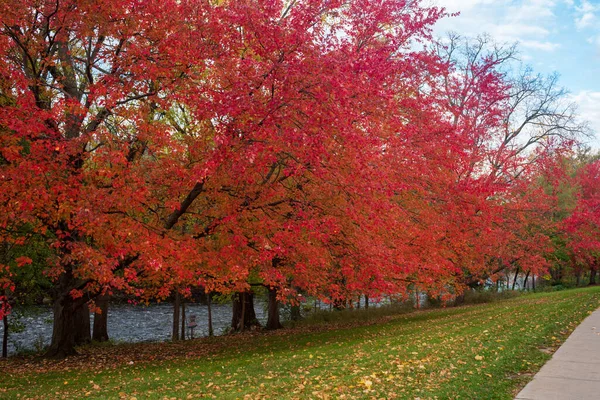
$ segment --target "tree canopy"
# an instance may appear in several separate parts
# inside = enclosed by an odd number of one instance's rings
[[[52,280],[55,324],[51,355],[71,353],[74,341],[68,335],[76,310],[96,297],[116,290],[146,301],[198,286],[217,292],[245,291],[251,277],[276,290],[280,301],[295,302],[299,291],[333,301],[362,295],[405,294],[414,288],[449,298],[510,268],[539,274],[545,271],[554,228],[572,232],[570,245],[575,254],[597,254],[597,162],[585,167],[576,179],[582,189],[574,212],[564,223],[549,217],[556,208],[556,197],[541,183],[558,160],[568,156],[584,130],[554,76],[546,78],[525,70],[518,74],[508,72],[515,48],[493,44],[488,38],[433,40],[430,29],[446,12],[417,1],[391,0],[240,0],[234,1],[178,0],[159,1],[7,0],[0,5],[0,175],[0,244],[21,246],[32,236],[46,245],[45,275]],[[14,271],[33,261],[22,255],[0,263],[0,285],[6,292],[14,290]],[[0,315],[10,311],[3,300]]]

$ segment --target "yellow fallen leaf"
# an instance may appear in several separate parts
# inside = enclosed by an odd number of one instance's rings
[[[475,358],[475,360],[479,361],[483,360],[484,357],[480,355],[476,355]]]

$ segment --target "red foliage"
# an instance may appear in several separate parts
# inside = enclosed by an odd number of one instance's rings
[[[600,255],[600,161],[594,161],[583,166],[578,172],[576,179],[579,189],[576,205],[572,213],[564,222],[564,226],[570,237],[569,245],[574,255],[575,260],[594,267]]]
[[[0,238],[4,241],[19,241],[19,227],[28,226],[56,251],[47,271],[61,289],[56,301],[80,301],[106,291],[120,290],[145,299],[162,298],[195,285],[222,292],[246,289],[250,278],[278,288],[281,300],[293,301],[298,290],[337,301],[358,295],[406,294],[410,286],[437,294],[483,280],[514,264],[539,273],[548,244],[543,217],[547,200],[534,183],[537,163],[528,162],[530,155],[503,142],[511,86],[499,68],[502,60],[487,56],[463,69],[416,44],[431,42],[430,28],[445,12],[407,1],[255,0],[221,1],[6,1],[0,7],[0,140],[1,145]]]

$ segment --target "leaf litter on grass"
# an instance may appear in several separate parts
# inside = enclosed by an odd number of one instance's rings
[[[92,368],[77,370],[77,362],[88,362],[97,358],[82,358],[74,364],[64,363],[48,372],[41,373],[39,363],[34,371],[19,370],[22,376],[0,380],[8,383],[11,395],[20,389],[29,398],[39,397],[39,389],[24,386],[25,379],[38,382],[57,398],[104,398],[119,393],[140,398],[286,398],[376,398],[428,399],[441,398],[477,398],[477,394],[486,393],[486,398],[508,398],[550,357],[537,348],[554,347],[565,339],[568,334],[589,312],[600,305],[598,289],[560,294],[535,295],[486,305],[433,311],[400,316],[382,323],[359,326],[353,328],[295,331],[266,336],[254,335],[225,338],[206,343],[200,342],[155,347],[167,352],[172,349],[174,354],[154,355],[161,362],[137,360],[134,365],[120,364],[101,352],[93,356],[108,360],[104,372]],[[539,301],[541,297],[551,297],[552,301]]]

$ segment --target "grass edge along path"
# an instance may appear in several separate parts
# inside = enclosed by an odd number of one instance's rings
[[[293,331],[278,335],[242,335],[230,342],[231,346],[200,358],[136,363],[100,370],[73,369],[40,373],[0,374],[0,399],[24,398],[165,399],[211,398],[226,399],[246,398],[253,399],[346,399],[355,398],[376,399],[385,398],[416,399],[512,399],[581,321],[600,305],[600,287],[549,293],[539,293],[483,305],[418,312],[399,316],[382,323],[314,332]]]

